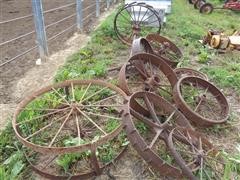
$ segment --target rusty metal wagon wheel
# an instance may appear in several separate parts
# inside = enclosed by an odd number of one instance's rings
[[[130,46],[132,45],[132,43],[133,39],[137,37],[144,36],[149,33],[160,33],[161,27],[161,20],[158,14],[159,13],[154,10],[154,8],[144,3],[130,3],[132,4],[127,4],[121,8],[120,8],[115,17],[114,22],[114,29],[118,38],[124,43]]]
[[[200,179],[209,179],[207,180],[216,179],[221,179],[224,172],[224,162],[219,155],[217,151],[209,141],[201,134],[195,131],[189,129],[183,128],[176,128],[171,131],[168,137],[168,143],[169,149],[177,163],[179,164],[184,174],[187,178],[195,180]]]
[[[78,151],[94,150],[97,147],[109,141],[119,134],[122,130],[120,112],[123,106],[126,96],[124,92],[115,86],[105,82],[97,80],[71,80],[48,86],[43,88],[24,99],[18,106],[12,122],[13,128],[18,139],[26,146],[37,152],[45,154],[59,154],[72,153]],[[109,124],[114,125],[109,127]]]
[[[174,71],[179,79],[184,76],[195,76],[203,79],[208,81],[208,79],[207,75],[199,71],[189,68],[178,68],[174,69]]]
[[[201,14],[202,13],[204,14],[208,14],[212,13],[213,9],[214,9],[212,4],[208,3],[206,3],[202,5],[199,10]]]
[[[192,128],[188,121],[180,111],[169,103],[169,102],[153,93],[147,92],[137,92],[132,95],[126,107],[126,109],[122,116],[123,118],[123,127],[127,134],[128,138],[130,142],[134,148],[145,161],[154,168],[159,171],[161,175],[175,177],[183,177],[180,169],[173,159],[169,153],[166,143],[169,132],[174,128],[178,126]],[[135,102],[139,103],[146,108],[149,112],[149,116],[146,116],[139,112],[135,111]]]
[[[102,174],[104,169],[105,169],[120,158],[121,158],[127,147],[128,142],[124,133],[123,132],[111,140],[93,150],[90,149],[85,151],[78,151],[74,153],[68,153],[59,155],[38,153],[30,150],[29,149],[25,150],[25,156],[32,169],[37,173],[42,176],[51,179],[85,179],[90,178]]]
[[[171,41],[165,37],[161,36],[157,34],[148,34],[146,37],[146,38],[149,42],[153,49],[155,54],[164,58],[165,58],[169,65],[173,67],[176,67],[177,64],[182,57],[183,55],[180,49]]]
[[[187,76],[189,77],[182,77],[177,83],[174,88],[173,95],[174,100],[178,108],[184,113],[187,118],[197,125],[204,126],[210,126],[212,125],[226,122],[229,115],[229,106],[226,98],[221,91],[212,84],[205,80],[197,77],[193,77]]]
[[[150,91],[159,94],[167,99],[172,100],[172,90],[177,81],[177,78],[171,67],[160,57],[150,54],[144,53],[140,53],[131,57],[128,61],[128,63],[124,64],[121,69],[119,75],[119,86],[126,94],[130,95],[134,92],[139,91]]]

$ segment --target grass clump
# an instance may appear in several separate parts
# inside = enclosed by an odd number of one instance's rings
[[[74,54],[67,59],[67,63],[61,68],[59,69],[55,78],[55,82],[63,81],[69,79],[85,79],[98,78],[105,77],[107,73],[107,67],[111,64],[113,59],[118,56],[120,50],[125,50],[127,47],[121,43],[119,43],[113,28],[113,21],[115,14],[114,12],[113,14],[106,18],[106,19],[91,35],[91,40],[86,46],[78,52]]]

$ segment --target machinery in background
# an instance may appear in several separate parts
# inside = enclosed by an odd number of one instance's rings
[[[216,30],[209,30],[207,34],[208,35],[204,37],[202,42],[204,45],[208,45],[213,48],[215,49],[224,50],[239,50],[240,52],[240,31],[236,31],[231,35],[227,35],[220,31]]]
[[[210,3],[206,2],[206,0],[189,0],[189,3],[194,5],[195,10],[196,9],[199,9],[199,12],[204,14],[208,14],[213,13],[211,12],[215,9],[224,9],[236,11],[240,11],[240,0],[226,0],[223,6],[221,7],[215,7]]]

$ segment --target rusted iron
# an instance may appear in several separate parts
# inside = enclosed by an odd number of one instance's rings
[[[97,148],[107,143],[117,137],[122,130],[121,119],[122,110],[127,99],[126,94],[119,88],[111,84],[98,80],[70,80],[63,82],[48,86],[41,89],[26,98],[19,104],[15,113],[12,123],[14,131],[18,139],[27,147],[36,152],[46,155],[65,155],[69,153],[80,153],[88,151],[91,152],[90,159],[90,165],[92,169],[88,174],[89,175],[84,174],[83,177],[93,175],[99,175],[104,167],[100,166],[96,154]],[[114,120],[118,123],[114,129],[107,129],[106,125],[106,121]],[[47,176],[51,174],[45,172],[34,166],[33,169]],[[60,175],[52,178],[62,178]],[[76,177],[82,176],[82,175],[76,175]]]
[[[221,91],[212,84],[205,80],[198,77],[192,77],[188,76],[186,77],[182,77],[176,84],[173,91],[173,98],[177,106],[184,114],[187,118],[195,124],[201,126],[210,126],[216,124],[223,123],[227,121],[229,114],[229,106],[226,98]]]
[[[172,155],[178,164],[181,168],[184,175],[188,178],[192,180],[197,180],[196,174],[199,174],[201,180],[204,177],[208,177],[208,179],[221,179],[222,176],[219,176],[219,174],[223,173],[223,166],[224,162],[222,160],[218,160],[217,156],[218,152],[216,148],[212,145],[204,135],[195,131],[191,129],[177,127],[171,131],[168,137],[168,145]],[[215,163],[209,163],[209,161],[213,161]],[[208,173],[209,170],[212,173],[208,174]]]
[[[134,92],[143,90],[148,91],[160,93],[164,96],[163,93],[167,94],[168,96],[172,96],[172,89],[177,81],[177,77],[171,67],[160,57],[150,54],[144,53],[140,53],[131,57],[128,62],[123,65],[119,73],[119,86],[127,95],[131,95]]]
[[[130,52],[130,57],[136,54],[141,53],[148,53],[153,54],[153,51],[151,46],[148,41],[144,38],[140,37],[141,38],[134,39],[132,43],[131,54]]]
[[[159,34],[161,29],[161,20],[158,14],[154,8],[144,3],[138,3],[134,2],[134,3],[127,4],[120,8],[115,17],[114,22],[114,29],[118,38],[125,44],[131,46],[132,44],[133,39],[142,36],[144,36],[144,33],[148,32],[148,33],[152,32],[157,33]],[[143,15],[142,12],[146,12]]]
[[[168,64],[172,67],[176,67],[180,59],[181,59],[183,55],[180,49],[171,41],[165,37],[161,36],[158,34],[148,34],[146,37],[147,41],[148,40],[154,51],[154,54],[158,56],[163,57]]]
[[[56,159],[57,156],[53,156],[56,158],[50,158],[50,162],[43,166],[39,165],[41,164],[36,165],[36,157],[34,164],[31,161],[32,158],[30,158],[25,154],[27,161],[30,165],[33,170],[34,171],[38,174],[46,178],[52,179],[55,180],[63,180],[67,179],[71,180],[88,179],[102,174],[104,169],[105,169],[121,158],[123,154],[127,149],[127,146],[126,146],[122,148],[122,149],[119,153],[112,161],[105,164],[102,164],[98,163],[97,166],[98,171],[97,172],[94,168],[89,166],[88,172],[86,169],[85,172],[84,172],[72,174],[67,174],[63,175],[62,173],[53,172],[49,171],[49,168],[47,167],[53,167],[57,165],[52,162]],[[83,168],[87,169],[86,166]],[[98,162],[98,160],[94,161],[97,162]],[[43,155],[41,156],[45,156],[47,155]],[[75,171],[79,171],[78,169]]]
[[[174,71],[179,79],[184,76],[194,76],[199,77],[205,80],[209,80],[208,79],[207,75],[199,71],[189,68],[177,68],[175,69],[174,70]]]
[[[122,116],[123,120],[123,127],[127,133],[128,138],[130,142],[134,148],[145,161],[154,168],[159,171],[161,175],[182,178],[182,173],[178,166],[179,165],[169,163],[160,155],[156,152],[158,147],[166,148],[163,153],[166,152],[167,154],[167,147],[166,143],[169,131],[176,127],[176,126],[192,128],[188,121],[180,111],[169,103],[169,102],[153,93],[147,92],[138,92],[133,94],[130,98],[129,102],[126,104],[126,108]],[[139,103],[149,111],[151,115],[146,116],[141,113],[134,110],[135,102]],[[147,132],[141,132],[141,128],[145,127]],[[143,123],[140,128],[138,123]],[[145,137],[149,132],[149,137]]]

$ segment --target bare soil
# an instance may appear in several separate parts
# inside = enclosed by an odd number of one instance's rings
[[[20,99],[16,99],[12,95],[15,90],[16,82],[23,77],[31,68],[35,66],[35,59],[39,57],[37,47],[36,49],[8,64],[0,68],[0,104],[18,103]],[[0,0],[0,22],[32,14],[31,0],[21,0],[21,2],[13,0]],[[34,25],[33,16],[28,18],[3,24],[0,27],[0,43],[7,41],[35,30],[34,29]],[[33,34],[27,36],[18,40],[2,46],[0,46],[0,64],[1,64],[27,50],[35,46],[36,44],[36,36],[34,32]],[[85,18],[84,23],[84,31],[89,32],[92,27],[92,23],[96,21],[95,14],[95,0],[83,1],[83,18]],[[45,21],[45,25],[51,24],[73,14],[76,12],[76,7],[75,5],[68,7],[44,14]],[[52,41],[48,42],[50,55],[51,54],[67,47],[65,43],[77,30],[75,27]],[[76,16],[73,17],[56,25],[54,25],[46,29],[47,37],[48,39],[59,33],[72,25],[76,23]],[[47,10],[76,2],[75,0],[64,1],[66,0],[43,0],[43,11]],[[105,1],[101,3],[101,11],[103,12],[106,5]]]
[[[66,58],[86,44],[89,38],[87,35],[97,24],[95,16],[95,0],[83,1],[83,18],[85,18],[84,23],[84,34],[73,34],[77,31],[76,27],[48,43],[50,54],[52,54],[47,61],[40,66],[36,66],[36,59],[39,57],[37,49],[0,68],[0,129],[3,129],[5,124],[7,123],[7,119],[12,115],[17,103],[19,103],[22,98],[32,91],[48,83],[52,82],[52,79],[58,67],[64,64]],[[22,0],[21,2],[13,0],[0,0],[0,22],[28,15],[32,13],[31,0]],[[31,17],[24,19],[4,24],[0,26],[0,43],[4,42],[34,30],[34,25],[33,18]],[[10,59],[34,46],[36,37],[34,32],[33,34],[10,43],[6,45],[0,46],[0,64],[5,62]],[[45,25],[48,25],[60,20],[76,12],[75,10],[76,6],[71,6],[52,12],[45,14]],[[51,27],[46,29],[48,38],[49,38],[64,30],[75,23],[76,23],[76,18],[75,16],[67,20]],[[56,0],[52,1],[48,0],[43,0],[43,7],[44,11],[47,10],[75,2],[75,0]],[[101,8],[101,12],[105,12],[106,2],[100,4]],[[85,17],[92,13],[88,18]]]

